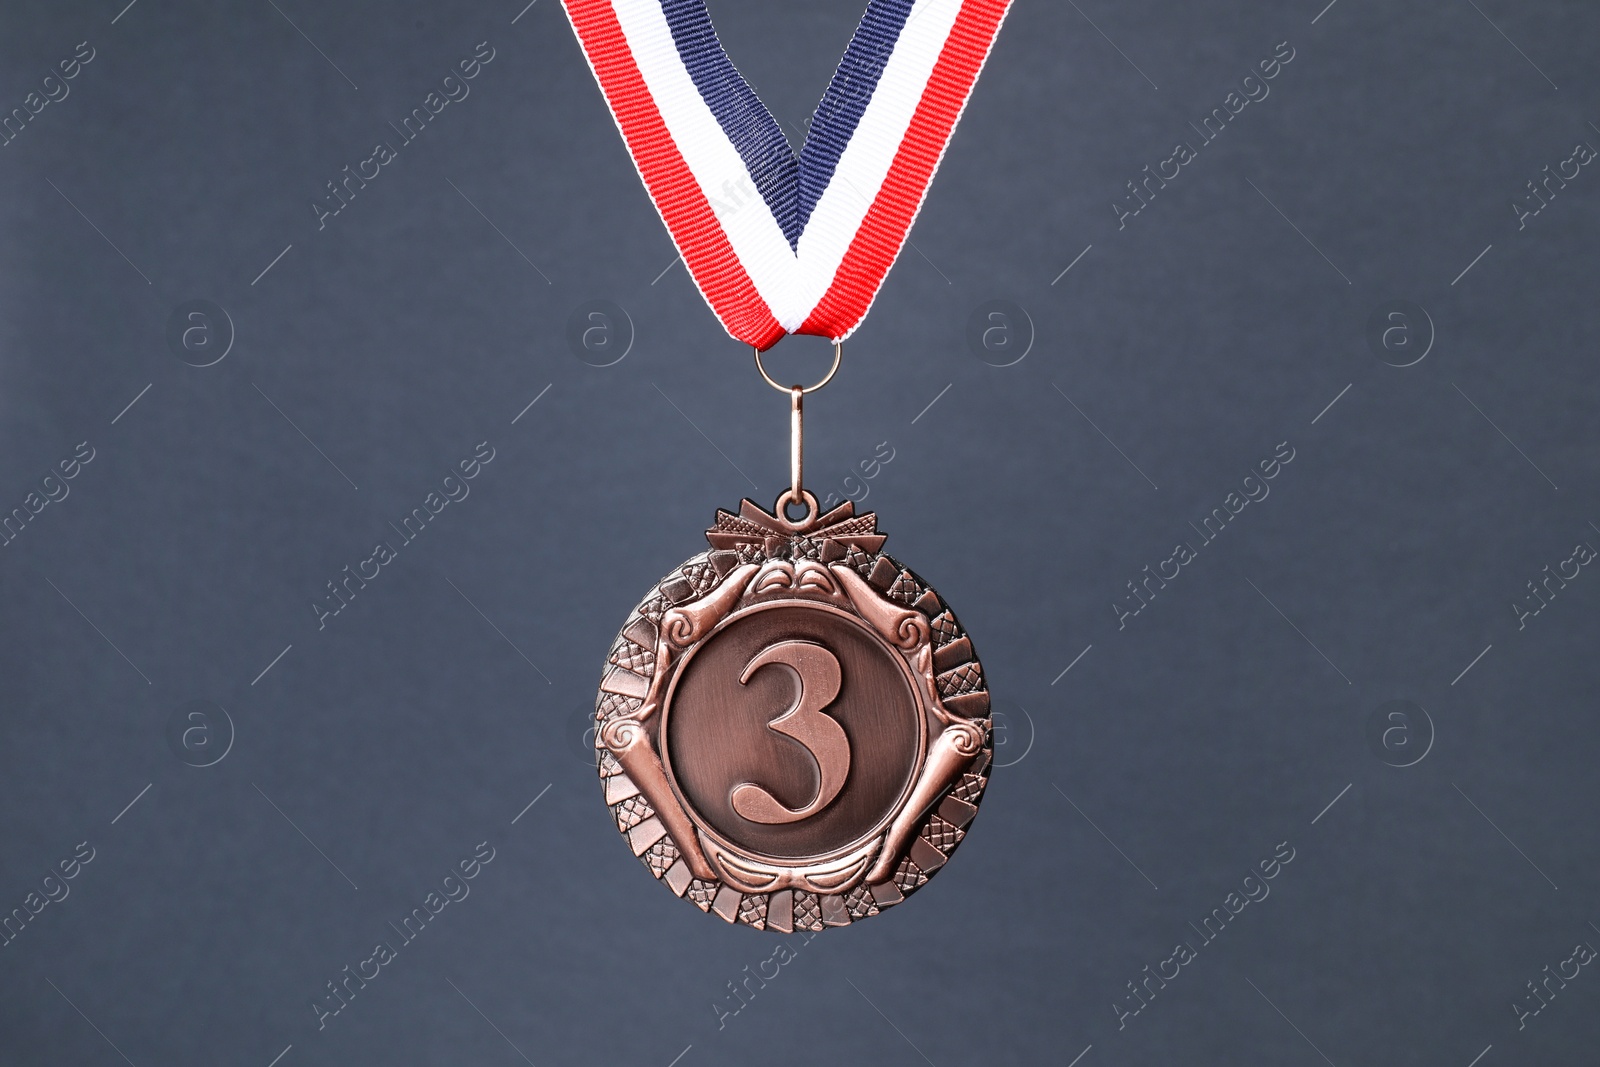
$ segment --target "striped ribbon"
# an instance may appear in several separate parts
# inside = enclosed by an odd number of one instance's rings
[[[563,0],[569,18],[639,173],[694,281],[729,334],[764,351],[792,332],[843,340],[861,323],[903,245],[1008,9],[1011,0],[871,0],[814,117],[797,159],[774,118],[726,57],[702,0]]]

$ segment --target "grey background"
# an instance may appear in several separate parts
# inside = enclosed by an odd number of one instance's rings
[[[1600,978],[1586,969],[1521,1030],[1512,1003],[1582,940],[1597,944],[1595,583],[1586,569],[1520,630],[1512,604],[1596,530],[1594,246],[1600,177],[1588,166],[1520,231],[1511,202],[1580,141],[1600,145],[1592,4],[1487,0],[1016,4],[901,259],[833,384],[810,404],[809,481],[822,492],[867,492],[896,553],[936,585],[975,637],[1001,717],[1000,770],[959,856],[910,905],[811,942],[736,1015],[726,985],[769,957],[779,936],[723,925],[655,887],[614,832],[581,736],[608,641],[647,585],[696,549],[715,507],[775,497],[787,476],[785,407],[720,329],[678,264],[556,3],[8,2],[0,16],[0,106],[13,108],[83,39],[96,57],[0,156],[4,297],[0,325],[0,505],[11,510],[82,440],[96,456],[0,555],[0,911],[9,914],[84,840],[95,857],[0,955],[0,1060],[8,1064],[805,1064],[1592,1064]],[[731,56],[797,138],[859,16],[859,2],[710,4]],[[320,1032],[308,1003],[484,840],[496,851],[470,888]],[[484,40],[495,52],[470,89],[320,232],[309,203]],[[470,489],[321,631],[311,603],[484,440],[496,451]],[[1120,230],[1110,205],[1285,40],[1295,59],[1178,178]],[[1295,460],[1124,629],[1110,605],[1285,440]],[[1283,841],[1296,858],[1154,1001],[1120,1023],[1114,1005]],[[168,317],[197,297],[225,307],[237,337],[220,363],[193,368],[167,345]],[[591,299],[624,307],[634,340],[621,363],[592,367],[567,342],[568,316]],[[1422,305],[1437,336],[1415,366],[1365,338],[1368,315],[1394,299]],[[968,345],[969,318],[991,299],[1025,308],[1033,343],[1020,363]],[[187,766],[229,733],[216,713],[188,750],[168,744],[168,724],[196,699],[227,709],[233,744],[211,767]],[[1393,699],[1420,706],[1386,748],[1367,741],[1368,718]],[[773,354],[779,373],[801,379],[823,365],[822,343],[799,339]],[[895,458],[859,481],[881,441]]]

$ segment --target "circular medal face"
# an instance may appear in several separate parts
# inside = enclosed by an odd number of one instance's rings
[[[722,510],[707,535],[711,550],[691,558],[657,584],[629,617],[612,649],[597,699],[595,741],[606,800],[630,848],[671,891],[726,920],[784,932],[847,925],[903,901],[947,861],[976,813],[992,761],[988,692],[971,644],[950,610],[926,583],[883,552],[872,514],[855,515],[852,503],[796,523],[745,500],[738,516]]]

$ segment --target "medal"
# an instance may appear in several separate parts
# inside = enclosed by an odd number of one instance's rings
[[[728,920],[785,932],[848,924],[903,900],[946,862],[977,810],[990,763],[989,700],[980,663],[957,618],[927,583],[885,553],[873,513],[857,515],[849,501],[824,514],[802,483],[802,387],[793,386],[791,393],[793,482],[769,512],[744,499],[737,514],[720,510],[706,536],[710,548],[664,576],[630,615],[611,651],[597,701],[596,741],[605,798],[631,849],[673,892]]]
[[[831,381],[842,360],[842,342],[857,328],[900,250],[1009,5],[1009,0],[871,0],[795,158],[777,124],[726,58],[701,0],[565,0],[566,10],[636,166],[693,279],[730,335],[752,346],[762,378],[791,399],[791,483],[769,512],[747,498],[736,513],[719,510],[706,536],[709,547],[666,575],[630,613],[609,654],[596,705],[596,746],[605,799],[631,850],[671,892],[728,921],[785,932],[847,925],[906,899],[944,865],[976,813],[992,761],[988,691],[972,644],[949,607],[927,583],[885,552],[875,516],[846,502],[824,514],[802,480],[804,397]],[[765,371],[760,354],[790,333],[821,334],[835,343],[833,368],[814,386],[782,386]],[[728,189],[760,194],[741,203]]]

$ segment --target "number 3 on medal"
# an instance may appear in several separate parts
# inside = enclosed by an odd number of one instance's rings
[[[821,779],[815,799],[798,809],[787,808],[762,787],[748,781],[737,786],[730,795],[734,812],[749,821],[771,825],[791,823],[810,817],[835,799],[845,783],[851,762],[849,741],[841,725],[822,710],[838,696],[842,676],[837,658],[822,645],[807,641],[787,640],[766,647],[747,664],[739,680],[744,685],[764,666],[775,665],[786,668],[795,680],[795,697],[783,714],[768,723],[768,728],[800,742],[816,760]]]

